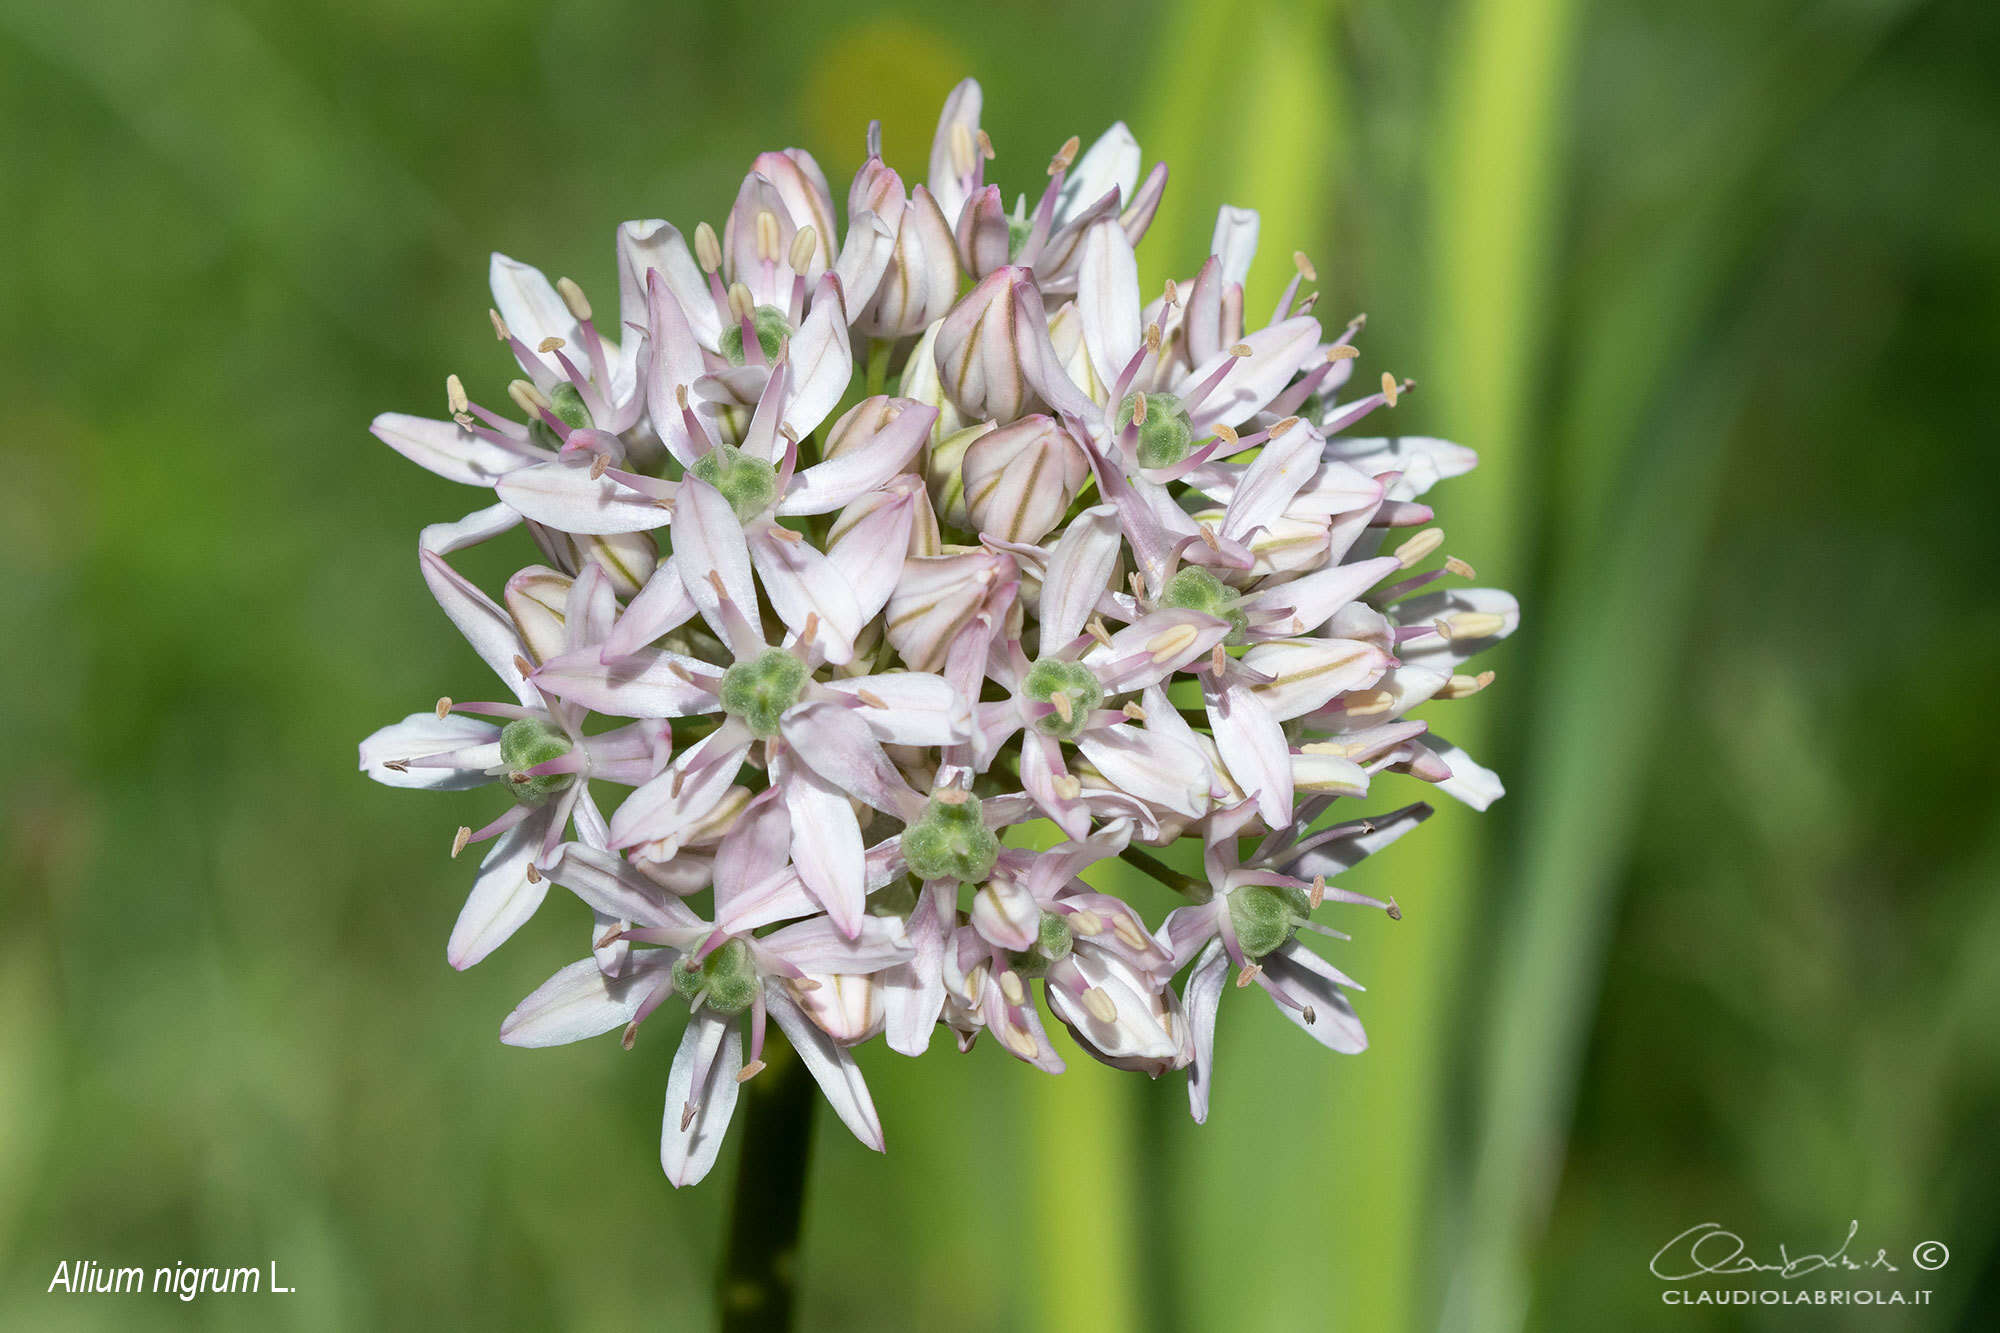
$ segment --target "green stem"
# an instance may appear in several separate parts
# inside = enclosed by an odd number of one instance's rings
[[[1203,897],[1209,893],[1209,886],[1203,881],[1176,870],[1139,848],[1127,847],[1119,853],[1120,858],[1167,886],[1190,896]]]
[[[718,1273],[719,1326],[723,1333],[786,1333],[794,1327],[799,1248],[813,1115],[817,1100],[810,1075],[782,1035],[772,1031],[763,1050],[767,1068],[744,1085],[737,1126],[741,1144],[729,1235]]]

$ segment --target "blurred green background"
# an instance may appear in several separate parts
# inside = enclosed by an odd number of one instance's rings
[[[583,944],[582,909],[559,903],[469,975],[446,968],[442,944],[470,876],[444,850],[491,802],[374,788],[353,771],[359,736],[483,677],[415,577],[416,528],[472,509],[478,496],[407,465],[365,434],[376,410],[437,411],[450,369],[492,398],[507,375],[484,319],[486,252],[497,248],[611,292],[613,226],[627,217],[720,218],[755,150],[797,143],[842,181],[879,115],[892,163],[920,180],[938,100],[962,75],[983,79],[1000,180],[1033,189],[1056,145],[1122,117],[1175,174],[1142,260],[1148,281],[1194,268],[1221,200],[1264,210],[1251,308],[1267,308],[1296,246],[1317,260],[1329,317],[1369,310],[1364,367],[1418,378],[1395,424],[1479,447],[1483,468],[1437,494],[1452,549],[1524,601],[1524,632],[1494,656],[1500,679],[1453,727],[1513,790],[1487,817],[1451,807],[1359,880],[1405,905],[1401,924],[1363,918],[1337,960],[1364,983],[1371,1052],[1330,1058],[1260,1005],[1224,1004],[1214,1116],[1191,1126],[1182,1086],[1082,1067],[1049,1081],[986,1045],[968,1057],[862,1054],[891,1140],[880,1160],[823,1119],[804,1260],[808,1327],[987,1329],[1991,1328],[2000,1312],[2000,828],[1992,779],[2000,290],[2000,9],[1987,0],[1612,0],[729,6],[262,0],[0,1],[0,385],[10,420],[0,501],[6,767],[0,829],[0,1328],[701,1328],[731,1158],[704,1189],[673,1193],[653,1153],[672,1032],[535,1053],[497,1045],[499,1017]],[[1855,1219],[1858,1251],[1945,1241],[1949,1267],[1874,1283],[1935,1290],[1926,1310],[1665,1308],[1647,1258],[1686,1225],[1723,1221],[1763,1252],[1831,1247]],[[280,1265],[285,1301],[45,1296],[59,1258]],[[467,561],[493,580],[514,547]],[[1380,809],[1418,794],[1385,780]]]

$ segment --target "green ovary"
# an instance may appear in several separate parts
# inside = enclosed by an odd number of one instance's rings
[[[1191,610],[1214,616],[1229,623],[1231,630],[1227,641],[1232,644],[1241,643],[1247,630],[1247,616],[1237,606],[1237,594],[1206,569],[1192,565],[1183,568],[1171,578],[1157,601],[1162,608]]]
[[[677,960],[671,971],[672,982],[677,992],[691,1002],[701,996],[705,1006],[725,1015],[739,1014],[751,1005],[756,995],[760,979],[748,945],[740,939],[731,939],[717,948],[701,963],[693,964],[687,956]]]
[[[797,702],[807,679],[807,671],[803,662],[783,649],[769,648],[753,659],[733,665],[724,674],[720,690],[721,705],[726,713],[743,721],[753,734],[767,739],[778,734],[780,720],[785,711]]]
[[[1299,924],[1307,919],[1310,905],[1307,894],[1298,888],[1251,885],[1234,889],[1226,899],[1232,924],[1242,953],[1250,959],[1262,958],[1292,938]]]
[[[1045,659],[1032,666],[1023,684],[1023,692],[1035,702],[1053,702],[1058,695],[1065,697],[1070,708],[1066,719],[1061,709],[1037,720],[1035,726],[1045,734],[1071,741],[1087,728],[1090,713],[1103,702],[1104,690],[1093,673],[1083,665],[1058,659]]]
[[[728,501],[739,520],[745,521],[767,510],[777,495],[777,471],[771,464],[748,456],[728,445],[719,445],[692,464],[690,473],[716,489]]]
[[[960,799],[933,797],[922,817],[903,832],[902,847],[910,872],[922,880],[951,879],[969,883],[983,882],[991,872],[999,849],[999,838],[982,823],[980,800],[975,797],[954,793]]]
[[[784,311],[772,306],[760,305],[753,310],[751,320],[756,340],[766,362],[775,360],[785,339],[789,338],[793,331]],[[722,330],[719,340],[721,353],[732,365],[741,366],[746,363],[744,336],[741,320],[734,320]]]
[[[502,732],[500,742],[502,762],[511,775],[564,756],[573,745],[563,732],[546,722],[530,717],[509,722]],[[565,789],[576,779],[574,774],[558,773],[527,777],[521,781],[508,781],[509,792],[518,803],[530,806],[540,805],[556,793]]]
[[[1190,416],[1174,395],[1165,393],[1131,393],[1121,402],[1116,423],[1121,431],[1133,421],[1139,400],[1143,397],[1145,404],[1145,416],[1138,426],[1137,461],[1142,468],[1170,467],[1186,459],[1193,445],[1194,433]]]

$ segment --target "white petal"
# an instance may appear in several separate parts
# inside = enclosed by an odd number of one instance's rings
[[[582,959],[560,970],[521,1002],[501,1024],[501,1041],[512,1046],[539,1048],[566,1044],[605,1033],[628,1024],[655,988],[666,982],[661,972],[675,954],[670,950],[641,950],[623,976],[606,977],[594,957]]]
[[[408,459],[445,478],[470,485],[489,486],[505,474],[533,460],[525,454],[490,441],[451,421],[429,419],[398,413],[380,413],[369,427],[372,434]]]
[[[400,722],[378,729],[359,745],[359,766],[374,780],[387,786],[433,790],[464,790],[494,781],[485,770],[501,763],[497,742],[501,728],[486,722],[454,714],[440,720],[432,711],[411,714]],[[413,767],[401,771],[384,766],[390,761],[402,761],[490,746],[490,754],[465,754],[454,767]]]
[[[708,1010],[691,1017],[672,1064],[666,1093],[661,1142],[661,1163],[668,1180],[677,1188],[699,1182],[713,1166],[734,1111],[740,1089],[736,1076],[742,1066],[741,1040],[734,1024]],[[686,1129],[681,1129],[685,1108],[692,1105],[696,1110]]]
[[[552,803],[499,835],[483,860],[472,890],[454,926],[446,951],[450,966],[462,970],[476,964],[501,945],[533,915],[547,894],[549,880],[539,874],[531,882],[526,872],[539,853],[556,806]]]
[[[495,489],[500,498],[528,519],[571,534],[622,534],[666,527],[672,516],[670,509],[606,476],[591,477],[594,456],[580,450],[561,459],[514,468],[498,481]]]
[[[789,1039],[840,1119],[861,1142],[879,1152],[885,1150],[884,1136],[874,1104],[854,1058],[815,1025],[785,997],[767,991],[767,1010]]]

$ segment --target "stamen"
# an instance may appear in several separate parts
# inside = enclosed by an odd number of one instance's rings
[[[820,625],[820,617],[816,611],[809,611],[806,618],[800,637],[801,642],[811,642],[816,638]]]
[[[1083,1003],[1093,1017],[1104,1023],[1112,1023],[1116,1021],[1117,1015],[1116,1005],[1103,987],[1092,986],[1082,994]]]
[[[713,274],[721,267],[722,257],[720,245],[715,230],[704,220],[696,226],[694,249],[698,264],[705,273]]]
[[[1008,970],[999,974],[998,981],[1003,994],[1009,1004],[1016,1007],[1021,1006],[1025,999],[1025,989],[1018,973]]]
[[[1254,351],[1247,343],[1239,342],[1229,349],[1229,355],[1238,358],[1250,357]]]
[[[1307,1025],[1315,1025],[1317,1020],[1316,1010],[1310,1005],[1306,1005],[1302,1012],[1302,1016]]]
[[[1271,427],[1267,437],[1274,440],[1278,437],[1286,433],[1299,424],[1301,419],[1296,416],[1288,416]]]
[[[890,707],[886,702],[872,692],[865,689],[858,689],[853,696],[866,706],[877,709],[886,710]]]
[[[592,317],[592,309],[580,286],[570,278],[562,277],[556,281],[556,289],[572,315],[579,321],[589,321]]]
[[[1087,937],[1094,937],[1102,933],[1105,928],[1104,918],[1093,910],[1088,908],[1079,908],[1067,916],[1067,921],[1072,930]]]
[[[977,131],[976,138],[982,159],[993,160],[996,155],[992,142],[986,130],[982,128]]]
[[[623,927],[614,923],[594,942],[593,948],[600,949],[607,947],[618,940],[623,933]]]
[[[447,376],[446,387],[449,413],[455,418],[469,412],[470,402],[459,376],[455,374]]]
[[[968,797],[968,793],[964,789],[954,786],[939,789],[933,793],[933,799],[942,804],[956,806],[964,804]]]
[[[775,264],[780,257],[780,228],[775,214],[768,210],[760,210],[754,220],[757,255],[763,262]]]
[[[1049,701],[1063,723],[1067,724],[1073,720],[1074,712],[1074,704],[1066,690],[1058,690],[1051,694]]]
[[[975,165],[974,158],[975,147],[972,130],[961,122],[953,124],[952,128],[950,149],[957,175],[964,176],[970,175]]]
[[[1433,527],[1424,529],[1413,535],[1398,546],[1394,554],[1402,569],[1411,569],[1434,553],[1444,543],[1444,534],[1441,529]]]
[[[1368,716],[1388,711],[1394,707],[1395,698],[1389,691],[1381,689],[1371,689],[1351,692],[1343,697],[1343,711],[1350,716]]]
[[[436,717],[441,721],[447,718],[451,710],[453,702],[448,696],[441,696],[437,701],[434,708]]]
[[[1146,720],[1147,715],[1143,707],[1136,702],[1127,701],[1122,707],[1121,712],[1128,718],[1134,721],[1142,722]]]
[[[818,241],[816,230],[811,224],[799,228],[793,240],[788,258],[791,267],[798,273],[804,273],[811,263],[817,249]]]
[[[1311,886],[1308,898],[1310,909],[1315,910],[1319,908],[1323,902],[1326,888],[1326,877],[1322,874],[1315,876]]]
[[[1066,801],[1078,800],[1082,792],[1082,783],[1073,775],[1064,774],[1053,778],[1051,785],[1057,796]]]
[[[504,320],[495,309],[489,308],[489,316],[498,341],[505,342],[509,340],[511,336],[510,331]]]
[[[732,317],[738,322],[752,320],[755,308],[754,298],[746,285],[739,281],[730,285],[727,292],[727,300]]]
[[[1240,443],[1240,436],[1234,427],[1218,422],[1213,428],[1215,435],[1229,447],[1234,448]]]
[[[1293,255],[1293,261],[1298,272],[1307,282],[1317,282],[1318,276],[1315,267],[1309,258],[1301,251],[1295,251]]]
[[[1455,556],[1448,556],[1445,562],[1445,568],[1450,574],[1469,579],[1477,578],[1475,569],[1468,563]]]
[[[1151,323],[1146,326],[1143,340],[1147,349],[1156,355],[1160,352],[1163,342],[1163,336],[1159,323]]]
[[[1147,395],[1140,393],[1133,399],[1133,408],[1130,420],[1134,426],[1143,426],[1147,418]]]
[[[1148,641],[1146,647],[1154,664],[1162,663],[1181,654],[1199,635],[1194,625],[1178,624],[1163,630]]]
[[[1258,963],[1247,963],[1238,973],[1235,982],[1237,989],[1246,988],[1256,980],[1263,970]]]
[[[1386,912],[1390,919],[1395,920],[1401,920],[1403,916],[1402,912],[1393,895],[1389,900]]]
[[[639,1025],[638,1020],[634,1019],[624,1028],[620,1041],[621,1047],[628,1052],[634,1048]]]
[[[383,762],[383,767],[398,773],[407,773],[409,769],[407,761],[401,760],[387,760]]]
[[[1359,349],[1347,344],[1336,344],[1328,349],[1326,356],[1327,362],[1335,362],[1343,360],[1359,358],[1360,354]]]
[[[1385,371],[1382,376],[1381,383],[1381,389],[1382,395],[1387,405],[1392,408],[1396,406],[1399,394],[1399,388],[1393,375]]]
[[[450,856],[454,859],[458,857],[469,841],[473,830],[468,826],[460,826],[457,830],[452,843]]]
[[[696,1104],[691,1100],[685,1104],[680,1120],[680,1131],[685,1133],[696,1116],[697,1112]]]
[[[1080,146],[1080,139],[1072,134],[1066,141],[1051,160],[1047,174],[1053,176],[1068,169],[1074,161]]]
[[[541,410],[551,406],[550,401],[538,388],[529,381],[517,378],[509,383],[507,391],[509,396],[525,416],[537,419]]]
[[[1004,1043],[1019,1056],[1026,1059],[1032,1059],[1039,1053],[1039,1049],[1031,1034],[1024,1029],[1009,1024],[1003,1028],[1002,1038]]]
[[[1490,685],[1495,678],[1493,670],[1481,671],[1478,675],[1456,674],[1452,675],[1444,688],[1440,689],[1435,697],[1444,700],[1464,698],[1476,694]]]
[[[734,1080],[739,1084],[744,1083],[764,1070],[767,1066],[763,1060],[757,1059],[742,1067],[736,1075]]]
[[[1496,613],[1484,612],[1460,612],[1438,619],[1434,624],[1440,634],[1448,640],[1486,638],[1498,633],[1505,625],[1504,617]]]
[[[1115,915],[1111,918],[1114,935],[1128,947],[1136,951],[1144,951],[1149,943],[1129,918],[1123,915]]]
[[[1364,747],[1356,742],[1309,742],[1301,747],[1301,752],[1306,754],[1321,755],[1339,758],[1348,758],[1360,753]]]
[[[596,454],[589,469],[589,475],[592,481],[601,479],[610,466],[610,457],[605,454]]]
[[[707,573],[706,578],[711,587],[719,598],[727,598],[728,593],[718,569],[711,568]]]
[[[822,988],[822,983],[814,978],[803,976],[789,980],[790,985],[796,992],[805,993],[816,991]]]
[[[513,656],[512,663],[518,673],[525,677],[533,674],[535,669],[532,663],[522,655],[518,654]]]
[[[543,877],[534,863],[530,861],[525,870],[525,878],[529,884],[538,884],[542,882]]]
[[[565,340],[557,336],[551,335],[541,340],[536,350],[545,354],[556,351],[567,345]]]
[[[1211,670],[1218,676],[1224,674],[1229,660],[1222,644],[1218,642],[1212,649],[1210,662]]]
[[[1163,304],[1169,307],[1176,306],[1179,302],[1178,284],[1174,279],[1168,278],[1165,282],[1163,297]]]
[[[1087,633],[1098,642],[1107,648],[1112,645],[1111,635],[1101,615],[1094,614],[1085,628]]]
[[[1208,524],[1198,524],[1197,528],[1199,536],[1211,551],[1220,552],[1219,541],[1214,531]]]

